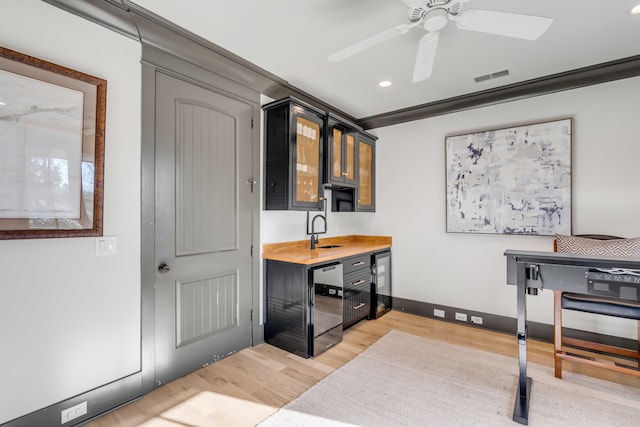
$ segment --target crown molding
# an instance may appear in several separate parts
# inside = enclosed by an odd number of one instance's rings
[[[383,127],[481,107],[559,92],[636,76],[640,75],[640,55],[639,55],[572,70],[522,82],[446,99],[358,119],[355,123],[366,129],[370,129]]]
[[[127,0],[42,0],[45,2],[82,17],[140,42],[144,45],[149,45],[219,74],[274,99],[292,96],[308,103],[322,110],[339,115],[365,129],[373,129],[491,105],[564,91],[640,75],[640,55],[624,58],[495,88],[357,119],[351,115],[292,85],[283,79],[259,67],[223,48],[174,24]]]

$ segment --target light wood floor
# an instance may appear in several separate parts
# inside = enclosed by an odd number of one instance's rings
[[[90,427],[169,426],[173,427],[228,426],[254,426],[332,372],[353,358],[386,333],[393,329],[436,340],[497,353],[512,357],[516,365],[517,345],[515,336],[486,330],[469,326],[420,317],[396,311],[392,311],[379,319],[370,321],[364,320],[347,330],[341,343],[314,359],[304,359],[267,344],[263,344],[243,350],[229,357],[160,387],[139,400],[89,423]],[[640,379],[607,371],[564,362],[565,369],[640,388]],[[528,344],[528,361],[553,367],[553,345],[529,339]]]

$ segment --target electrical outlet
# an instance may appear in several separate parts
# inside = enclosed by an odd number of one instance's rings
[[[440,309],[434,309],[434,316],[437,317],[444,318],[445,316],[445,311]]]
[[[64,424],[83,415],[87,414],[87,401],[85,401],[67,409],[61,411],[61,424]]]
[[[456,312],[455,315],[455,319],[459,321],[463,321],[466,322],[467,320],[467,314],[463,313],[460,313]]]
[[[478,316],[471,316],[471,322],[475,324],[482,325],[483,323],[483,318]]]

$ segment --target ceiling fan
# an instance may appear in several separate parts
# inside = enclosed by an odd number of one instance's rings
[[[472,9],[461,13],[462,5],[470,0],[401,0],[407,5],[409,24],[402,24],[365,39],[333,54],[328,57],[329,62],[339,62],[380,43],[399,35],[403,35],[413,28],[418,27],[422,28],[426,33],[420,40],[413,75],[412,82],[418,82],[430,77],[436,54],[441,30],[446,26],[449,21],[455,21],[460,29],[487,33],[529,40],[534,40],[541,36],[553,22],[552,18],[493,11]]]

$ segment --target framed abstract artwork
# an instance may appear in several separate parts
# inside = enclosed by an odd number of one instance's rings
[[[571,234],[572,140],[572,118],[445,137],[446,189],[446,232],[483,233],[533,235]]]
[[[0,239],[102,236],[104,146],[106,95],[106,81],[93,76],[11,50],[0,47]]]

